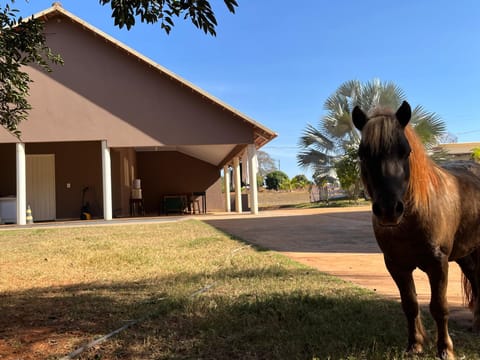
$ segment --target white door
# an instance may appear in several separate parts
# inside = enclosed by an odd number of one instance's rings
[[[26,155],[26,186],[27,206],[30,205],[34,221],[42,221],[55,220],[56,216],[55,178],[55,154],[43,154],[41,155]]]

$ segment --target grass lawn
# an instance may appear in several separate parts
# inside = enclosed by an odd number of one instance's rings
[[[360,198],[356,203],[350,200],[338,199],[331,199],[328,201],[310,202],[310,195],[308,190],[280,191],[264,190],[259,192],[258,196],[259,206],[262,209],[296,208],[322,208],[341,207],[345,207],[369,205],[371,203]]]
[[[90,341],[123,326],[133,319],[145,317],[144,320],[80,355],[82,359],[401,359],[406,341],[405,321],[398,303],[385,300],[370,292],[292,261],[277,253],[251,247],[199,221],[190,220],[176,223],[75,228],[31,229],[0,231],[0,359],[58,359]],[[478,359],[479,337],[461,329],[451,328],[458,355],[470,359]],[[434,345],[430,344],[424,359],[434,359]],[[214,286],[194,297],[193,292],[209,285]],[[432,333],[432,323],[427,321],[427,327]]]

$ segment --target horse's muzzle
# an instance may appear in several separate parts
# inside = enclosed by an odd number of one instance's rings
[[[384,226],[397,226],[402,220],[405,208],[403,201],[395,201],[393,202],[384,203],[378,202],[374,202],[372,206],[372,210],[377,219],[379,225]]]

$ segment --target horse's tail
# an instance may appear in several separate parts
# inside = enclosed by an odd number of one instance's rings
[[[480,290],[477,283],[474,284],[473,285],[462,270],[462,291],[463,301],[464,305],[469,307],[473,311],[478,296],[480,296]],[[480,248],[477,248],[474,252],[470,254],[466,260],[468,262],[463,266],[467,266],[467,270],[470,276],[476,278],[480,275]]]
[[[475,300],[473,292],[472,285],[469,280],[462,271],[462,292],[463,302],[464,306],[468,306],[469,309],[473,311]]]

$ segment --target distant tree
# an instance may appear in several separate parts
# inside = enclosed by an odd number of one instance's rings
[[[475,162],[480,163],[480,148],[474,148],[472,151],[471,157]]]
[[[304,174],[300,174],[293,177],[290,182],[293,189],[304,189],[308,187],[311,183],[308,179]]]
[[[20,133],[17,129],[18,124],[26,118],[31,107],[27,100],[31,80],[28,74],[22,71],[22,67],[31,64],[36,64],[46,71],[52,71],[48,63],[62,63],[61,57],[54,55],[46,45],[42,23],[38,20],[32,18],[25,22],[21,17],[17,17],[18,10],[12,9],[9,4],[0,7],[0,121],[1,125],[19,138]]]
[[[265,184],[267,189],[272,190],[280,190],[282,187],[282,183],[285,187],[285,183],[289,183],[289,178],[287,174],[281,171],[277,170],[267,174],[265,178]]]
[[[277,170],[276,163],[267,152],[260,150],[258,152],[257,150],[258,172],[260,176],[265,177],[267,174]]]
[[[334,184],[337,180],[331,176],[329,175],[325,175],[323,172],[319,171],[320,172],[315,172],[313,175],[313,180],[315,184],[318,188],[320,192],[324,194],[324,198],[328,204],[330,195],[329,192],[329,186],[330,184]]]
[[[11,6],[16,0],[8,0],[0,6],[0,125],[18,137],[20,137],[18,126],[22,121],[26,120],[31,106],[28,101],[29,87],[32,81],[28,74],[21,69],[26,65],[35,64],[47,71],[51,71],[49,63],[62,63],[61,57],[52,53],[46,44],[42,20],[32,18],[24,19],[18,16],[18,11]],[[125,27],[129,29],[136,24],[136,19],[148,24],[160,23],[160,28],[169,34],[174,25],[174,19],[181,18],[190,20],[194,26],[202,30],[207,34],[216,35],[217,22],[209,0],[98,0],[101,5],[110,4],[115,25],[121,28]],[[234,13],[237,6],[237,0],[223,0],[230,13]]]
[[[455,135],[449,132],[445,132],[444,134],[439,137],[438,141],[440,144],[445,143],[457,143],[458,141],[458,137]]]
[[[350,199],[357,201],[361,187],[360,174],[360,169],[356,146],[349,146],[346,150],[344,155],[339,158],[335,163],[335,169],[341,186],[348,194]]]

